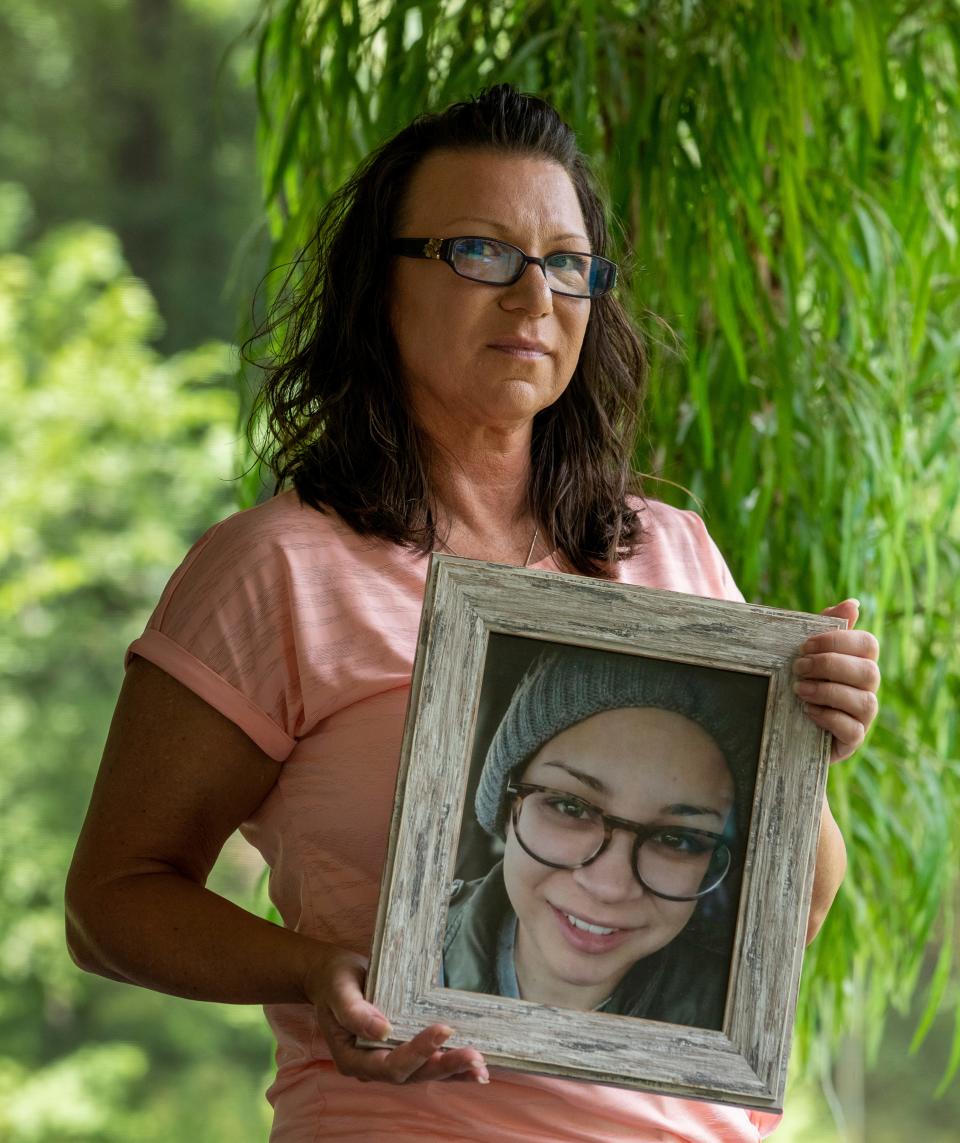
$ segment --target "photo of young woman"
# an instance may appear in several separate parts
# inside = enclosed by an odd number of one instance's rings
[[[749,822],[766,689],[765,678],[618,653],[555,647],[535,657],[516,689],[486,751],[474,801],[477,821],[485,833],[503,842],[501,855],[483,876],[455,883],[449,906],[443,958],[444,985],[579,1010],[594,1010],[708,1028],[722,1027],[742,852]]]

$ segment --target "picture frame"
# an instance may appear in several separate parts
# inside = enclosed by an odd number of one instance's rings
[[[809,635],[845,626],[839,619],[524,568],[508,567],[434,554],[428,575],[366,993],[393,1025],[389,1043],[401,1043],[432,1022],[456,1029],[447,1046],[473,1045],[490,1065],[771,1111],[782,1108],[831,738],[807,718],[793,690],[792,664]],[[668,974],[658,996],[677,994],[679,1006],[649,1018],[644,1009],[586,1010],[559,985],[552,1002],[521,999],[504,985],[478,992],[447,983],[451,941],[447,921],[462,890],[457,866],[476,864],[468,835],[478,835],[476,790],[495,753],[492,743],[534,673],[545,670],[565,670],[575,689],[596,670],[613,671],[617,678],[651,677],[678,692],[677,679],[694,678],[708,707],[728,714],[724,723],[741,745],[722,747],[741,806],[732,838],[715,843],[733,873],[727,874],[725,918],[713,895],[711,921],[699,897],[692,907],[667,901],[663,913],[689,911],[680,932],[656,953]],[[585,921],[562,913],[555,918],[575,958],[585,944],[589,971],[620,956],[606,952],[635,931],[603,928],[592,908]],[[677,844],[672,833],[647,842],[642,825],[630,859],[603,858],[620,877],[631,862],[664,893],[664,875],[641,864],[656,846]],[[720,1009],[698,1004],[704,976],[675,965],[724,964]],[[684,740],[692,715],[674,711],[664,756],[696,757]],[[578,795],[577,818],[618,813],[616,801],[582,813],[585,793],[564,774],[559,784]],[[575,895],[587,901],[587,865],[599,876],[600,855],[577,867]],[[564,895],[574,883],[569,866],[545,869]],[[503,831],[516,839],[534,811],[522,810]],[[602,722],[593,718],[588,753],[603,749]],[[468,888],[485,885],[483,868],[466,870]],[[527,933],[523,907],[509,899],[519,918],[511,931]],[[725,735],[696,715],[716,745]],[[521,951],[534,949],[527,934],[517,946],[518,977]],[[722,766],[716,790],[732,781]],[[710,949],[695,948],[694,927]],[[546,693],[557,693],[557,679],[548,679]],[[571,951],[561,938],[557,957]],[[645,951],[634,967],[645,972]],[[723,811],[697,805],[697,813]]]

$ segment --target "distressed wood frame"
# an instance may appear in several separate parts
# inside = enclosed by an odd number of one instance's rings
[[[528,569],[511,568],[435,554],[428,577],[366,995],[393,1023],[392,1043],[401,1043],[430,1023],[441,1022],[457,1029],[448,1046],[474,1045],[492,1065],[773,1111],[781,1110],[831,739],[807,718],[792,688],[792,663],[807,636],[845,625],[836,619]],[[717,1031],[603,1013],[574,1011],[438,986],[448,895],[453,873],[489,634],[500,633],[769,676],[768,694],[723,1027]]]

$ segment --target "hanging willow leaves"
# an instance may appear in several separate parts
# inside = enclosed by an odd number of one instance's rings
[[[960,76],[960,8],[934,0],[812,0],[808,3],[674,0],[518,0],[512,2],[287,0],[266,4],[255,28],[264,184],[277,265],[292,259],[318,209],[367,151],[425,109],[441,107],[494,81],[510,81],[551,98],[577,130],[609,194],[623,261],[634,268],[621,292],[653,339],[654,375],[645,437],[636,447],[652,493],[685,506],[693,491],[748,598],[814,611],[852,594],[862,599],[863,624],[884,640],[883,712],[866,749],[831,775],[831,794],[850,845],[850,873],[823,933],[809,950],[798,1028],[802,1056],[820,1057],[851,1022],[876,1043],[890,1004],[905,1009],[919,985],[925,949],[936,939],[943,943],[930,1001],[934,1010],[950,997],[952,917],[944,908],[957,887],[960,663],[955,633],[960,577],[960,429],[956,388],[960,350]],[[677,331],[684,354],[664,341],[654,313]]]

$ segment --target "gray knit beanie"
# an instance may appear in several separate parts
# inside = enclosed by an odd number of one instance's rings
[[[504,838],[507,812],[506,784],[520,773],[532,755],[545,743],[565,729],[596,714],[620,708],[657,708],[681,714],[700,725],[719,745],[734,779],[736,831],[748,823],[764,711],[756,708],[758,677],[621,653],[572,648],[542,653],[531,665],[518,686],[488,749],[475,798],[476,819],[488,833]]]

